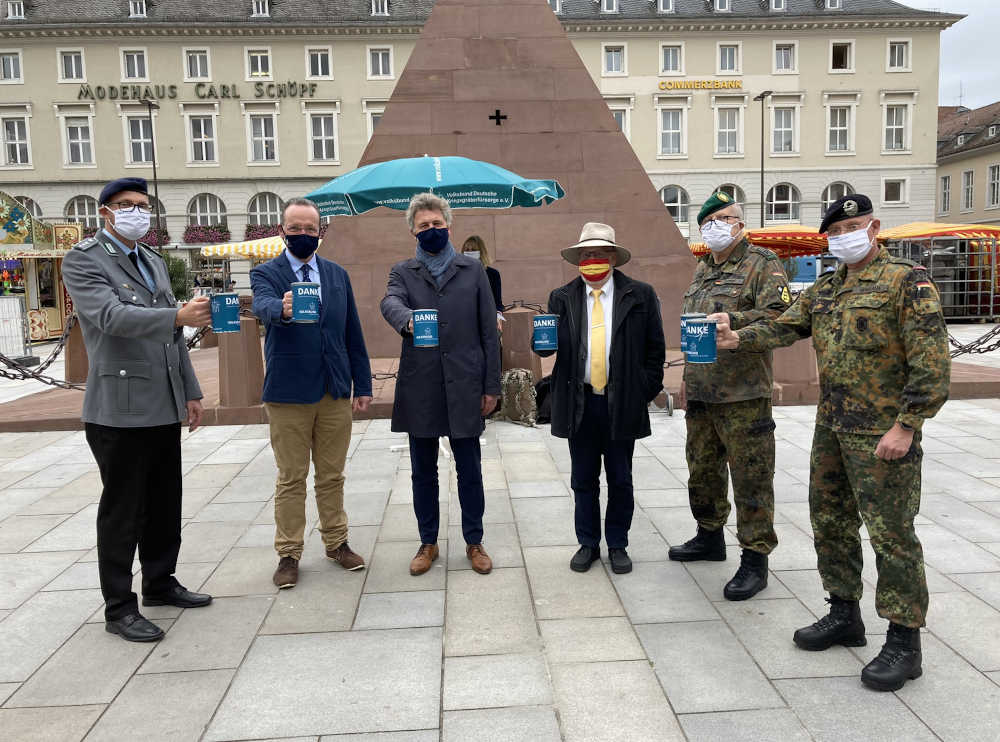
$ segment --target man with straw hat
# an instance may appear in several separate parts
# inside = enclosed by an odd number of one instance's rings
[[[629,573],[633,567],[626,550],[633,511],[632,459],[635,440],[651,435],[647,404],[661,392],[665,347],[658,297],[650,285],[628,277],[618,269],[630,260],[630,252],[616,243],[614,229],[603,223],[586,223],[576,244],[561,251],[563,258],[580,269],[580,276],[550,293],[547,310],[558,317],[558,351],[538,351],[543,356],[557,354],[552,376],[552,435],[568,439],[571,461],[571,484],[575,499],[575,528],[580,547],[569,564],[574,571],[586,572],[600,556],[601,525],[599,498],[599,482],[602,458],[608,486],[605,532],[610,566],[615,573]]]

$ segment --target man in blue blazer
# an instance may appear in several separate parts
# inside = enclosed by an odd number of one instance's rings
[[[298,582],[298,564],[304,547],[306,482],[311,456],[315,465],[315,494],[326,555],[350,571],[364,568],[364,561],[347,544],[348,520],[343,506],[344,470],[351,433],[352,411],[367,412],[373,395],[370,364],[349,277],[342,267],[315,254],[319,244],[320,216],[315,203],[305,199],[292,199],[284,207],[281,230],[287,248],[281,255],[250,271],[254,312],[266,327],[265,354],[267,365],[262,397],[269,417],[271,442],[278,470],[275,498],[275,547],[280,560],[272,581],[280,588],[290,588]],[[291,284],[298,282],[319,283],[321,300],[318,323],[293,323]]]

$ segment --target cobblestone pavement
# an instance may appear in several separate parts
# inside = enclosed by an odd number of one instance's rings
[[[926,428],[923,502],[917,528],[926,552],[931,598],[923,677],[893,695],[870,692],[858,680],[862,665],[880,649],[886,623],[873,614],[873,552],[866,546],[864,617],[870,634],[868,647],[807,653],[792,646],[792,630],[826,613],[809,528],[806,480],[814,407],[778,407],[777,547],[768,588],[751,602],[729,603],[721,590],[739,562],[731,524],[728,562],[679,564],[667,561],[667,547],[693,536],[694,525],[686,504],[683,417],[654,416],[654,434],[635,447],[636,513],[631,535],[632,575],[612,575],[604,563],[581,576],[567,567],[575,546],[566,444],[547,431],[500,423],[488,425],[483,462],[487,493],[485,544],[497,567],[488,577],[471,572],[463,552],[453,470],[442,503],[442,556],[428,574],[413,578],[406,568],[417,547],[407,455],[390,447],[403,441],[382,419],[355,425],[346,485],[351,545],[370,562],[367,570],[349,573],[325,559],[309,502],[309,533],[299,586],[279,593],[273,586],[273,460],[264,426],[205,428],[185,438],[184,542],[177,574],[185,585],[215,594],[214,605],[197,610],[145,609],[168,633],[157,645],[130,644],[104,632],[94,546],[99,480],[82,433],[2,434],[0,442],[0,740],[235,740],[291,738],[330,742],[748,740],[995,740],[1000,732],[1000,401],[952,401]]]

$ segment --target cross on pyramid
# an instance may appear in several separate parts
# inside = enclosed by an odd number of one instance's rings
[[[560,259],[559,250],[577,241],[583,224],[595,220],[615,227],[617,241],[632,252],[633,260],[623,271],[653,285],[661,298],[668,346],[679,345],[678,313],[695,261],[630,145],[618,127],[590,75],[546,0],[437,0],[360,164],[405,157],[458,155],[494,163],[528,178],[558,179],[567,197],[546,207],[502,210],[461,210],[453,213],[452,243],[458,248],[470,234],[483,236],[503,277],[505,303],[519,299],[545,306],[549,292],[577,275],[576,269]],[[391,264],[414,256],[414,244],[400,212],[378,209],[362,216],[335,218],[324,251],[350,271],[371,356],[384,357],[398,354],[398,337],[383,323],[378,308]]]

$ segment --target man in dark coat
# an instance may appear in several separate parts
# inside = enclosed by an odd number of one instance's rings
[[[633,511],[632,460],[635,439],[651,435],[647,404],[661,392],[665,349],[659,301],[651,285],[630,278],[616,269],[629,261],[630,253],[616,243],[613,227],[591,222],[584,226],[578,243],[562,251],[563,258],[580,268],[581,276],[550,293],[548,311],[558,316],[558,351],[540,351],[542,356],[558,353],[552,375],[552,435],[569,439],[571,462],[571,484],[575,497],[575,526],[580,547],[569,564],[574,571],[585,572],[600,556],[600,533],[599,480],[602,456],[609,490],[605,529],[611,567],[615,573],[629,573],[633,567],[626,550]]]
[[[484,499],[479,438],[484,429],[484,417],[494,409],[500,390],[500,361],[495,304],[487,278],[478,261],[457,253],[448,239],[452,213],[447,201],[429,192],[413,196],[406,215],[409,228],[417,241],[415,258],[396,264],[390,272],[386,294],[380,305],[384,318],[403,338],[391,425],[392,431],[409,433],[414,508],[422,543],[409,568],[412,576],[427,572],[438,555],[439,503],[437,462],[439,437],[448,435],[455,460],[467,556],[475,572],[490,573],[493,564],[482,547]],[[414,347],[412,314],[415,309],[437,309],[439,342],[436,347]]]

